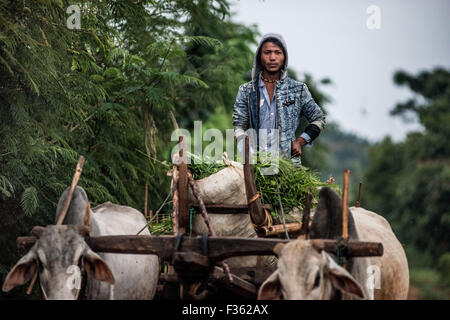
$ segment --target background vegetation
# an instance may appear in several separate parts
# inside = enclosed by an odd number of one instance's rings
[[[69,14],[65,11],[72,3],[63,0],[29,1],[0,0],[0,239],[1,253],[0,268],[1,282],[23,253],[16,250],[15,237],[28,234],[32,226],[54,223],[56,204],[61,193],[70,183],[78,155],[83,154],[87,159],[80,183],[86,190],[93,205],[109,201],[131,206],[143,211],[145,183],[149,185],[150,207],[155,212],[168,194],[170,180],[167,176],[171,151],[170,134],[177,126],[193,130],[193,120],[203,120],[203,128],[232,129],[231,114],[238,86],[249,79],[253,56],[253,47],[260,35],[256,27],[233,23],[227,0],[170,1],[130,0],[102,1],[78,1],[81,9],[81,29],[68,29],[66,24]],[[388,137],[374,146],[354,135],[342,132],[337,124],[331,122],[313,147],[304,151],[304,164],[320,172],[322,180],[334,177],[341,183],[343,168],[351,168],[352,174],[350,203],[355,202],[357,184],[363,180],[362,206],[386,216],[406,249],[410,265],[412,282],[421,298],[449,298],[450,274],[449,232],[450,224],[450,186],[449,145],[446,140],[450,135],[450,78],[447,70],[437,68],[412,75],[399,71],[394,78],[396,84],[410,87],[413,97],[393,109],[392,116],[413,115],[424,127],[424,131],[412,133],[402,143],[393,143]],[[307,83],[318,104],[325,109],[331,101],[321,90],[331,79],[316,80],[308,73],[299,78],[292,69],[290,75]],[[23,287],[0,296],[7,299],[28,298]],[[41,293],[35,288],[32,298],[39,298]]]

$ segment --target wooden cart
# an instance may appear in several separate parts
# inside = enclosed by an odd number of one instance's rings
[[[178,181],[175,187],[173,209],[174,207],[173,223],[174,235],[156,236],[135,235],[90,237],[86,240],[91,249],[97,252],[143,254],[156,254],[163,261],[169,264],[168,270],[160,275],[156,299],[219,299],[231,296],[256,300],[258,288],[273,271],[263,268],[262,259],[258,259],[257,268],[231,268],[228,273],[223,266],[219,268],[219,263],[225,259],[233,257],[255,255],[259,256],[274,255],[273,248],[280,243],[286,243],[290,240],[266,237],[287,231],[293,240],[297,237],[306,238],[309,224],[309,209],[307,204],[304,211],[302,223],[289,224],[285,226],[268,226],[267,215],[271,207],[262,203],[255,185],[252,166],[249,162],[249,144],[247,138],[245,142],[244,175],[248,205],[228,206],[217,204],[193,207],[198,211],[205,210],[209,213],[224,214],[249,213],[259,238],[225,237],[218,237],[214,235],[186,236],[189,224],[188,179],[189,171],[187,167],[183,136],[180,139],[180,163],[177,167]],[[354,241],[340,241],[325,239],[314,239],[326,251],[332,253],[343,249],[347,257],[381,256],[383,252],[382,243]],[[37,240],[32,237],[18,237],[17,242],[19,247],[23,249],[29,248]]]

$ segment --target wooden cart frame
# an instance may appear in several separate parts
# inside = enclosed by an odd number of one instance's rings
[[[189,204],[188,195],[189,181],[184,137],[180,137],[180,163],[174,168],[179,176],[174,194],[173,236],[158,236],[136,235],[87,237],[86,240],[91,249],[96,252],[140,254],[155,254],[170,265],[167,272],[161,273],[158,288],[159,298],[180,299],[204,299],[208,297],[208,285],[226,289],[241,298],[256,299],[258,288],[272,271],[263,268],[262,259],[258,258],[257,267],[226,270],[216,265],[222,261],[230,257],[275,255],[273,249],[277,244],[290,242],[289,240],[261,237],[287,231],[294,237],[307,238],[309,220],[310,200],[305,207],[302,223],[292,224],[281,227],[267,225],[267,215],[271,206],[263,205],[255,184],[253,168],[249,160],[249,142],[246,136],[243,169],[248,205],[229,206],[217,204],[210,204],[203,207],[209,213],[225,214],[248,213],[259,238],[225,237],[218,237],[214,235],[186,236],[189,225]],[[347,200],[345,183],[349,182],[344,178],[343,211],[344,216],[343,235],[342,240],[314,239],[315,245],[330,253],[343,252],[347,258],[354,257],[381,256],[383,252],[382,243],[370,242],[348,241],[346,212]],[[17,244],[20,249],[28,249],[36,242],[36,237],[18,237]],[[78,164],[75,176],[82,173]],[[202,210],[199,205],[193,207],[197,210]],[[77,180],[71,184],[76,185]]]

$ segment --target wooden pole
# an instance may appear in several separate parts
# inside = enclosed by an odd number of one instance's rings
[[[90,248],[96,252],[131,254],[156,254],[162,259],[171,261],[176,240],[176,236],[162,235],[158,236],[144,235],[120,235],[118,236],[108,236],[90,237],[87,242]],[[278,239],[233,237],[210,237],[208,240],[208,258],[214,261],[221,261],[233,257],[255,255],[274,255],[273,248],[280,243],[289,243],[290,240]],[[348,257],[383,256],[383,243],[375,242],[354,241],[350,240],[346,243]],[[202,254],[203,242],[201,236],[196,237],[184,237],[179,252],[194,252]],[[310,241],[316,248],[325,250],[326,252],[335,253],[338,246],[341,246],[340,241],[328,239],[315,239],[306,241]],[[36,237],[17,237],[17,247],[24,250],[30,249],[36,241]]]
[[[174,234],[178,234],[179,232],[179,195],[178,188],[179,178],[178,169],[174,164],[173,168],[172,185],[173,194],[172,209],[172,227]],[[157,219],[159,218],[157,215]]]
[[[277,225],[273,225],[269,227],[265,226],[262,227],[261,230],[262,231],[264,236],[270,236],[279,234],[287,232],[289,233],[291,232],[295,232],[303,229],[302,224],[303,223],[288,223],[284,225],[283,224]],[[306,239],[302,236],[298,237],[301,239]]]
[[[249,137],[245,135],[244,146],[244,162],[243,167],[246,193],[249,209],[250,214],[253,225],[254,224],[258,227],[262,227],[266,219],[266,214],[263,208],[261,199],[258,195],[258,193],[254,179],[253,167],[250,163],[249,141]]]
[[[349,179],[350,171],[351,170],[348,169],[344,170],[344,184],[343,188],[342,207],[342,236],[343,240],[347,240],[348,238],[348,197]]]
[[[70,206],[74,191],[80,178],[85,160],[84,156],[80,156],[76,168],[73,178],[71,186],[68,193],[62,209],[57,220],[56,225],[61,225],[63,222]]]
[[[31,293],[38,276],[38,271],[37,269],[33,275],[32,279],[28,288],[26,292],[27,295],[30,295]]]
[[[179,214],[178,216],[179,222],[178,221],[179,232],[186,232],[189,224],[189,216],[188,183],[187,166],[187,162],[186,141],[184,136],[179,136],[179,147],[180,145],[179,155],[180,163],[178,167],[179,168],[178,189],[178,198],[179,202],[178,206]]]
[[[148,205],[148,184],[145,184],[145,198],[144,203],[145,201],[144,208],[144,214],[147,219],[148,216],[148,211],[147,213]]]
[[[196,198],[198,201],[201,213],[206,225],[211,236],[215,237],[217,235],[216,234],[210,222],[206,207],[204,203],[202,198],[200,197],[200,193],[197,185],[189,169],[187,173],[188,177],[188,181],[191,188],[193,194]]]
[[[360,207],[361,203],[360,201],[361,197],[361,190],[362,186],[362,182],[361,180],[359,186],[358,199],[355,206],[358,207]]]

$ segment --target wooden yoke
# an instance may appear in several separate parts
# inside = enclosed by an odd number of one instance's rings
[[[249,141],[249,137],[245,135],[244,146],[244,162],[243,166],[245,185],[247,199],[248,203],[249,211],[252,222],[255,226],[258,229],[266,224],[266,214],[263,208],[262,203],[259,192],[257,191],[255,182],[254,177],[253,167],[250,163]]]
[[[178,197],[179,195],[178,204],[178,208],[179,212],[178,219],[178,231],[185,233],[189,226],[189,212],[188,189],[188,185],[187,162],[186,141],[184,136],[179,136],[179,156],[180,162],[178,168],[179,168],[178,189]]]

